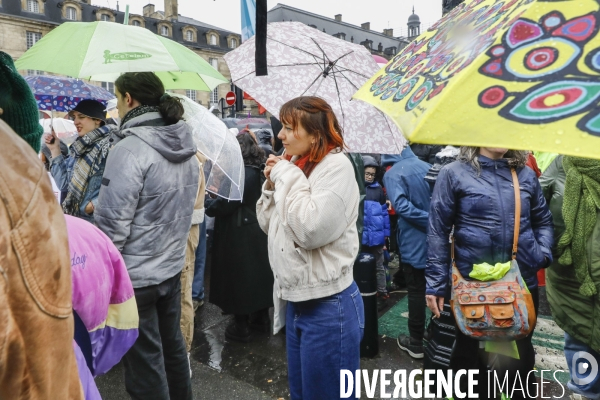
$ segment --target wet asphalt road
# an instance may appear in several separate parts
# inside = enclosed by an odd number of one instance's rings
[[[287,367],[285,345],[285,334],[274,335],[254,332],[252,342],[245,344],[230,342],[224,338],[224,330],[233,317],[222,314],[219,308],[207,302],[197,311],[194,339],[191,353],[192,379],[194,399],[235,400],[290,399],[287,381]],[[380,353],[373,359],[361,358],[361,369],[389,369],[393,371],[403,369],[410,371],[422,367],[422,362],[413,359],[398,349],[395,338],[380,337]],[[107,374],[96,379],[97,384],[103,399],[108,400],[130,399],[124,388],[123,369],[120,363]],[[563,395],[561,386],[556,383],[544,385],[544,397],[569,398],[569,391]],[[386,308],[379,311],[381,316],[406,294],[392,294]],[[549,314],[549,308],[546,301],[542,300],[540,314]],[[378,399],[380,391],[378,386],[375,392]],[[394,386],[390,386],[387,391],[391,394]],[[363,387],[362,398],[367,398]],[[207,273],[207,286],[209,278]]]

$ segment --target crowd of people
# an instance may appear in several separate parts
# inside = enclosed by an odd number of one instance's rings
[[[413,358],[423,359],[427,306],[436,318],[451,297],[453,266],[469,281],[475,264],[498,264],[514,259],[537,312],[539,303],[538,270],[547,269],[548,297],[556,323],[565,330],[565,352],[573,378],[578,372],[571,362],[576,352],[585,351],[600,359],[600,297],[600,161],[555,155],[538,179],[530,152],[496,148],[408,145],[397,155],[361,155],[363,171],[346,152],[343,131],[330,105],[318,97],[300,97],[285,103],[271,132],[237,131],[245,175],[243,198],[239,202],[221,198],[205,185],[205,157],[197,149],[180,100],[168,94],[155,73],[123,73],[115,82],[120,125],[109,123],[102,103],[84,99],[69,113],[79,135],[67,149],[55,134],[42,135],[35,99],[8,55],[0,52],[0,79],[8,89],[0,94],[0,134],[4,139],[0,152],[0,217],[1,279],[0,344],[0,373],[0,398],[101,398],[92,379],[123,360],[126,390],[133,399],[192,399],[190,356],[196,311],[204,302],[204,278],[207,255],[207,228],[213,232],[209,301],[233,318],[225,333],[226,339],[247,344],[255,331],[286,335],[289,386],[292,399],[339,398],[340,370],[360,369],[360,346],[365,326],[364,303],[353,276],[353,265],[359,253],[371,253],[375,257],[378,297],[383,303],[389,298],[385,256],[394,250],[401,264],[394,281],[408,290],[409,335],[397,338],[399,348]],[[476,339],[457,329],[450,369],[480,369],[485,379],[490,356]],[[496,369],[524,376],[535,367],[532,330],[515,342],[519,357],[495,356]],[[592,399],[600,399],[600,380],[584,384],[568,383],[572,391]],[[62,193],[59,204],[52,194],[51,178]],[[484,378],[475,390],[487,398],[487,383]],[[214,218],[214,227],[208,227],[208,217]]]

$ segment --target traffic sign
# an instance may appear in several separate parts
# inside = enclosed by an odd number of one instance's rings
[[[236,96],[234,92],[231,91],[227,93],[225,98],[226,102],[229,106],[233,106],[235,104],[236,100]]]

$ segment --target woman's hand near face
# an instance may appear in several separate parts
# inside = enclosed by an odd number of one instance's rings
[[[53,131],[49,134],[44,134],[44,139],[45,143],[50,150],[51,152],[52,158],[54,158],[60,155],[61,153],[60,146],[60,142],[54,131],[52,130]]]
[[[282,157],[274,156],[276,155],[271,154],[267,160],[266,162],[266,166],[271,168],[278,162],[282,160]]]
[[[270,176],[273,166],[266,166],[264,170],[264,174],[267,179],[267,182],[265,188],[267,190],[274,190],[274,183],[271,181]]]

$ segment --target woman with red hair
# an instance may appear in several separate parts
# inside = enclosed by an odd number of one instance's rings
[[[266,181],[257,208],[259,224],[268,235],[270,263],[274,273],[275,333],[286,323],[288,373],[291,399],[340,398],[340,369],[353,371],[360,368],[360,344],[364,329],[364,312],[362,298],[353,277],[353,265],[359,250],[359,239],[356,226],[359,202],[359,191],[352,165],[344,153],[342,130],[330,106],[322,99],[315,97],[299,97],[283,105],[279,114],[283,127],[278,135],[286,149],[283,157],[269,156],[265,170]],[[287,311],[282,312],[287,300]]]

